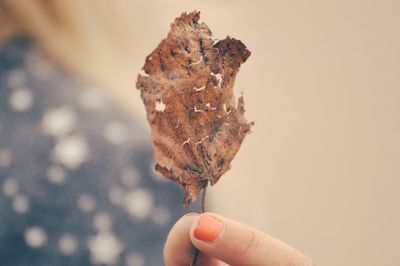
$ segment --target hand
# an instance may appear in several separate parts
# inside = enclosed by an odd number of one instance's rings
[[[197,264],[199,266],[213,266],[222,265],[222,261],[233,266],[312,266],[313,264],[310,259],[298,251],[284,243],[262,232],[250,227],[212,213],[206,213],[201,215],[192,213],[184,216],[174,225],[169,234],[164,249],[165,266],[189,266],[192,260],[194,253],[194,246],[201,251]]]

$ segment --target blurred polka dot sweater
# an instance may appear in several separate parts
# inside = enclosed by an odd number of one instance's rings
[[[154,165],[148,133],[131,119],[114,107],[98,89],[87,87],[62,71],[53,63],[45,58],[27,38],[17,38],[0,46],[0,264],[5,266],[32,265],[125,265],[129,266],[162,265],[162,248],[168,231],[176,219],[185,212],[181,203],[183,191],[154,172]]]

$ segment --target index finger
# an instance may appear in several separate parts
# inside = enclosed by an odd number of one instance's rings
[[[288,265],[295,266],[313,266],[312,261],[306,256],[297,250],[275,238],[251,227],[212,213],[205,213],[198,217],[195,223],[192,224],[190,236],[193,244],[202,252],[210,256],[225,262],[233,266],[284,266]]]

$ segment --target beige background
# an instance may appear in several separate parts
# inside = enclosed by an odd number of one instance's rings
[[[228,35],[241,39],[254,53],[238,75],[236,92],[244,91],[248,118],[256,121],[255,132],[248,137],[233,164],[232,170],[209,193],[216,211],[222,214],[256,226],[300,249],[313,258],[317,265],[400,265],[400,68],[400,1],[223,1],[153,0],[135,4],[135,11],[127,10],[135,21],[133,32],[138,37],[136,50],[137,58],[144,58],[167,33],[169,24],[182,11],[201,10],[203,20],[208,24],[217,39]],[[136,63],[138,70],[144,61]]]

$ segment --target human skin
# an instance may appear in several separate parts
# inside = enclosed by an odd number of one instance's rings
[[[190,265],[194,252],[194,246],[200,251],[199,259],[196,265],[209,266],[223,265],[222,262],[234,266],[312,266],[313,264],[310,258],[293,248],[277,239],[249,226],[234,221],[213,213],[198,214],[192,213],[184,216],[172,227],[164,247],[164,257],[166,266],[185,266]]]

